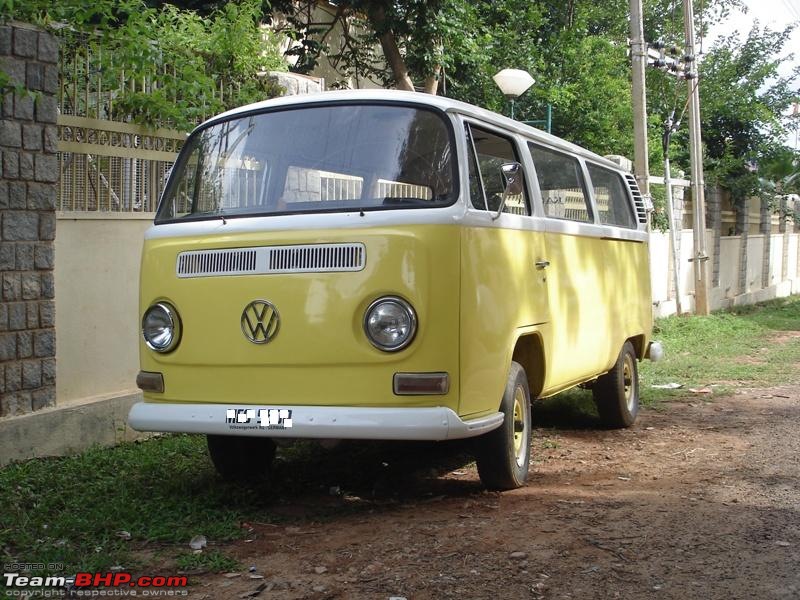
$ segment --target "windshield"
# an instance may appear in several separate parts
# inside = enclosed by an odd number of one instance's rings
[[[445,206],[454,202],[457,185],[451,129],[441,115],[430,110],[397,105],[333,105],[292,108],[244,116],[211,125],[192,135],[174,168],[157,213],[156,221],[275,214]]]

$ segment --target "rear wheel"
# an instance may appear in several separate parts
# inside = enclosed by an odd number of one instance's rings
[[[522,486],[527,478],[530,459],[531,417],[530,394],[525,370],[517,362],[512,362],[507,383],[501,403],[500,409],[505,418],[501,426],[475,440],[475,452],[479,475],[482,482],[488,489],[503,490],[515,489]]]
[[[243,482],[265,480],[269,475],[275,455],[276,447],[274,442],[271,438],[213,435],[207,435],[207,444],[210,457],[218,473],[226,480]]]
[[[610,371],[598,378],[593,387],[593,395],[601,420],[607,427],[616,428],[630,427],[635,422],[639,408],[639,385],[637,360],[633,345],[629,341],[624,344],[616,362]]]

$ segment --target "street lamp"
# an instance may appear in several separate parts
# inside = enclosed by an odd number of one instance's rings
[[[515,99],[521,95],[531,87],[535,81],[533,77],[526,71],[518,69],[504,69],[492,77],[494,81],[504,95],[510,100],[511,106],[511,118],[514,119],[514,105]]]

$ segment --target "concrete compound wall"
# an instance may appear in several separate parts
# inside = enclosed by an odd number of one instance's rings
[[[15,460],[63,454],[84,449],[92,444],[111,445],[138,437],[126,424],[128,409],[142,397],[134,384],[138,369],[138,347],[139,331],[138,294],[140,255],[144,233],[151,224],[153,214],[123,215],[62,213],[57,215],[57,232],[55,244],[55,325],[59,338],[51,381],[55,380],[55,401],[40,411],[0,420],[0,466]]]
[[[55,283],[56,291],[56,327],[61,341],[58,347],[56,388],[59,405],[75,404],[92,398],[136,394],[135,380],[138,369],[139,312],[138,297],[140,259],[144,233],[151,224],[153,214],[124,215],[59,213],[57,226]]]
[[[720,239],[718,284],[710,288],[710,302],[712,310],[753,303],[800,293],[800,255],[800,233],[750,234],[746,236],[724,236]],[[651,284],[655,315],[660,317],[675,314],[676,308],[668,233],[654,232],[651,237],[650,251],[651,261]],[[690,260],[693,255],[693,236],[691,230],[682,230],[680,234],[680,276],[682,312],[694,312],[694,267]],[[707,250],[712,251],[713,231],[707,232]],[[705,266],[710,274],[709,264],[714,260],[713,254]],[[770,239],[767,253],[767,238]]]

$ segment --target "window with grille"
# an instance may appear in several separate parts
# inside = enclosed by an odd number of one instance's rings
[[[585,190],[579,161],[573,157],[533,143],[528,143],[529,149],[531,153],[536,171],[546,216],[582,222],[593,222],[593,218]]]
[[[589,163],[588,169],[597,207],[599,219],[601,223],[635,229],[637,225],[629,197],[619,174],[612,171]]]

